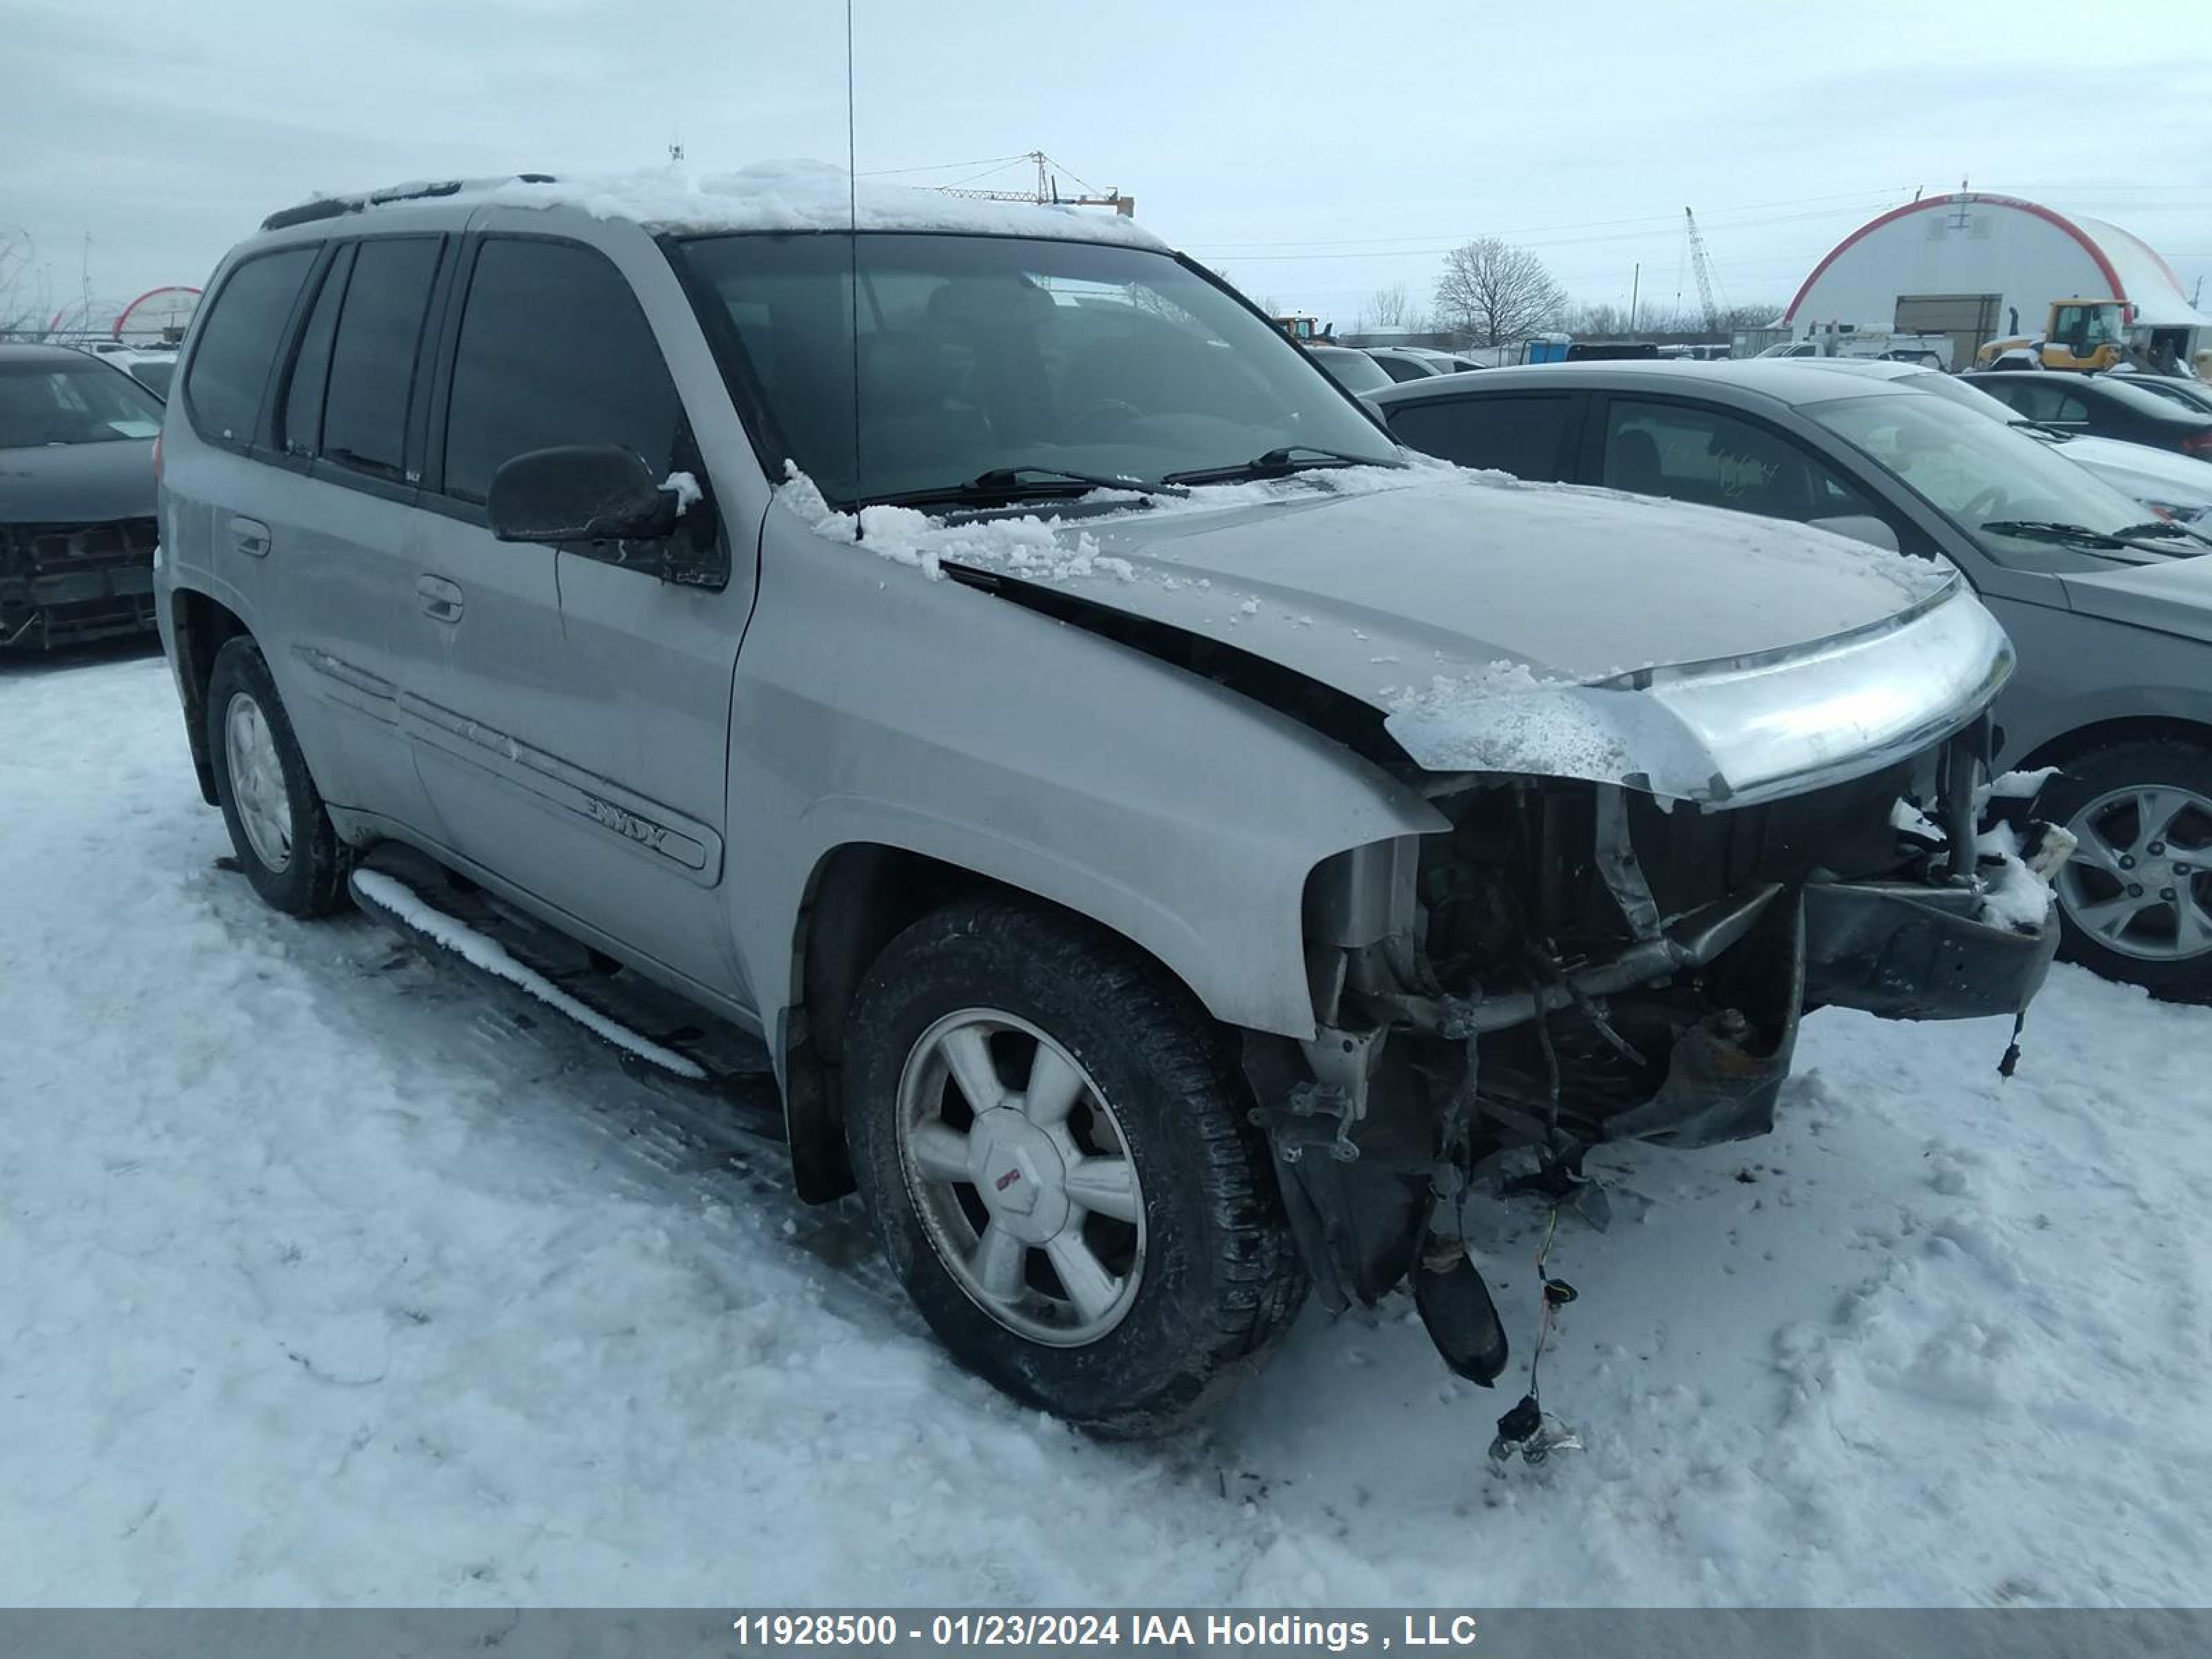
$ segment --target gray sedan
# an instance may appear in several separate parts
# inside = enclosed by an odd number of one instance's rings
[[[2179,1000],[2212,1000],[2212,540],[2158,518],[2038,441],[1904,381],[1874,381],[1782,362],[1683,367],[1665,363],[1560,364],[1410,383],[1370,395],[1401,441],[1463,465],[1499,469],[1526,479],[1601,485],[1820,525],[1957,566],[2004,625],[2019,648],[2021,671],[1997,704],[2001,757],[2014,767],[2064,769],[2043,802],[2068,821],[2081,845],[2058,881],[2068,955],[2101,971]]]

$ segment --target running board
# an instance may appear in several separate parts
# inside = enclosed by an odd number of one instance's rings
[[[422,853],[387,841],[360,859],[348,878],[355,904],[373,918],[557,1012],[614,1049],[625,1063],[725,1097],[774,1095],[772,1058],[757,1038],[581,943],[513,908]],[[772,1131],[781,1139],[781,1111]]]

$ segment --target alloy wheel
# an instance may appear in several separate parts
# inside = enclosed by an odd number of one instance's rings
[[[1145,1263],[1146,1227],[1141,1188],[1121,1124],[1095,1082],[1064,1047],[1036,1026],[1003,1011],[970,1007],[939,1018],[915,1042],[902,1069],[897,1098],[898,1145],[907,1185],[932,1246],[966,1295],[1001,1325],[1031,1340],[1054,1346],[1078,1346],[1097,1341],[1121,1322],[1136,1297]]]
[[[2055,884],[2065,915],[2085,936],[2109,950],[2143,960],[2179,962],[2212,951],[2212,799],[2176,785],[2134,785],[2106,792],[2087,803],[2068,824],[2079,844]]]
[[[292,852],[290,799],[281,759],[263,710],[249,692],[234,692],[226,709],[225,744],[233,800],[252,852],[271,873],[281,873],[289,866]]]

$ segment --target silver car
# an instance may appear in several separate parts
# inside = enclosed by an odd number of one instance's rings
[[[224,259],[193,324],[164,437],[159,611],[200,781],[261,896],[301,917],[356,900],[426,935],[527,970],[535,989],[653,1063],[714,1081],[749,1042],[773,1066],[801,1194],[863,1193],[896,1270],[952,1352],[1016,1396],[1109,1432],[1175,1423],[1285,1330],[1311,1282],[1338,1308],[1407,1282],[1450,1364],[1486,1382],[1505,1364],[1506,1336],[1458,1231],[1473,1185],[1518,1172],[1554,1203],[1584,1192],[1583,1153],[1613,1139],[1698,1146],[1768,1128],[1803,1010],[1827,1003],[1933,1019],[2017,1012],[2037,990],[2056,942],[2032,844],[1973,854],[1988,708],[2012,661],[1990,613],[1949,574],[1805,531],[1680,507],[1501,487],[1411,458],[1249,302],[1121,219],[1000,207],[783,169],[701,184],[515,180],[424,186],[289,210]]]
[[[2130,500],[2066,459],[2079,439],[2057,445],[1993,419],[1961,401],[1972,389],[1919,371],[1844,373],[1838,365],[1756,362],[1690,369],[1663,364],[1567,365],[1509,371],[1372,394],[1397,436],[1445,458],[1533,478],[1576,480],[1788,520],[1824,522],[1963,572],[2020,648],[2022,669],[1996,707],[2000,761],[2021,769],[2064,769],[2045,798],[2079,839],[2057,884],[2069,954],[2100,972],[2180,1000],[2212,1000],[2212,540]]]

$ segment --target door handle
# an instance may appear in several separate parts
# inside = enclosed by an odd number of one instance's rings
[[[416,589],[422,611],[435,620],[448,623],[457,622],[463,613],[464,599],[462,590],[455,584],[441,577],[425,574],[418,578]]]
[[[271,541],[270,530],[266,525],[249,518],[234,517],[228,524],[236,551],[247,556],[265,557],[270,550]]]

